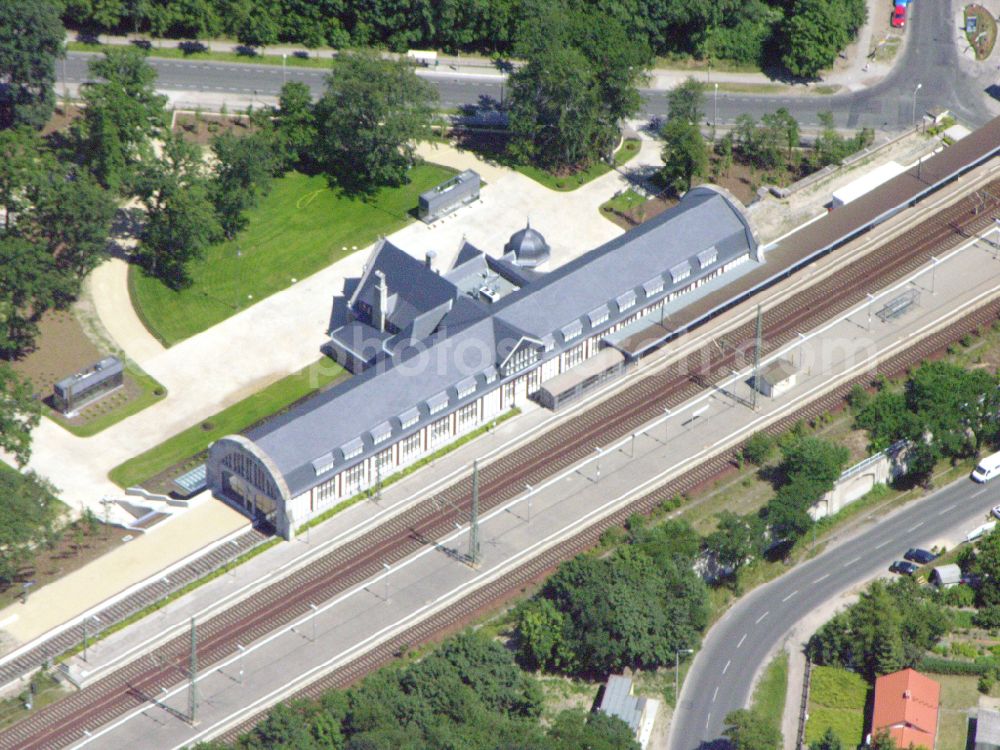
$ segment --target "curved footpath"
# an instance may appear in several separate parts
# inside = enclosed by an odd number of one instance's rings
[[[866,519],[868,526],[839,541],[819,555],[742,598],[710,629],[683,685],[670,736],[669,750],[707,750],[719,744],[725,715],[748,704],[755,681],[766,663],[784,644],[790,632],[799,622],[818,611],[832,615],[831,606],[844,594],[887,572],[888,566],[910,546],[929,547],[936,544],[952,548],[963,540],[966,532],[979,525],[995,503],[996,488],[981,486],[963,478],[917,501],[911,502],[884,517]]]

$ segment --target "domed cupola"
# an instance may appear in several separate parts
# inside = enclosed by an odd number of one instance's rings
[[[527,268],[533,268],[545,262],[550,258],[551,251],[549,246],[540,232],[531,228],[529,219],[525,228],[519,230],[512,235],[504,248],[505,253],[514,253],[514,263],[519,266]]]

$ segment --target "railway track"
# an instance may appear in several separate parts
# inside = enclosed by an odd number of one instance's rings
[[[199,663],[208,666],[232,654],[237,643],[247,644],[309,612],[309,603],[322,602],[380,572],[382,565],[403,559],[454,528],[456,520],[463,520],[472,488],[468,477],[413,507],[225,611],[199,624]],[[705,383],[727,374],[739,361],[739,345],[718,349],[709,344],[678,362],[642,379],[480,470],[480,504],[483,511],[516,497],[525,488],[593,453],[595,447],[621,437],[702,391]],[[764,315],[765,351],[771,351],[897,279],[915,271],[935,255],[993,224],[992,212],[1000,205],[1000,180],[979,191],[989,196],[986,212],[979,198],[964,198],[834,274],[771,308]],[[63,746],[126,711],[147,704],[160,689],[186,679],[188,644],[186,636],[179,636],[88,687],[41,710],[0,734],[0,748],[51,748]],[[636,503],[628,512],[647,510],[677,493],[706,482],[727,466],[728,458],[720,457],[707,462]],[[578,547],[559,547],[524,567],[531,570],[547,570]],[[726,335],[730,342],[753,341],[754,323],[748,323]],[[824,411],[842,397],[820,399]],[[419,636],[435,626],[417,625],[414,632]],[[580,538],[591,544],[598,538],[585,531]],[[616,515],[601,526],[605,527],[624,521]],[[481,609],[485,593],[471,598]]]

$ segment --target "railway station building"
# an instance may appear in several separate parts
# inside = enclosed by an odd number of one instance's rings
[[[465,242],[449,270],[435,269],[433,252],[421,262],[384,239],[377,244],[347,303],[348,321],[332,332],[326,350],[355,376],[244,435],[229,435],[210,446],[206,477],[213,493],[290,539],[299,525],[341,501],[379,485],[382,480],[532,398],[553,407],[561,394],[574,394],[623,370],[625,356],[610,349],[608,337],[660,311],[662,307],[744,263],[761,260],[757,240],[740,203],[719,189],[705,185],[689,191],[677,205],[627,233],[549,272],[543,271],[549,257],[549,243],[530,225],[514,234],[499,256],[491,256]]]

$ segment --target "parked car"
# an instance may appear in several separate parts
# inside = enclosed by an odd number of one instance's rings
[[[971,474],[971,478],[976,482],[983,483],[989,481],[1000,474],[1000,451],[982,458]]]
[[[910,548],[904,555],[904,559],[923,565],[930,563],[939,556],[927,550],[917,548]]]
[[[907,9],[906,5],[895,5],[893,13],[891,23],[892,26],[896,28],[901,28],[905,26],[906,22]]]
[[[993,507],[991,512],[994,518],[1000,519],[1000,505],[998,505]]]
[[[912,562],[904,561],[896,561],[889,568],[890,572],[898,573],[904,575],[914,575],[920,567]]]

